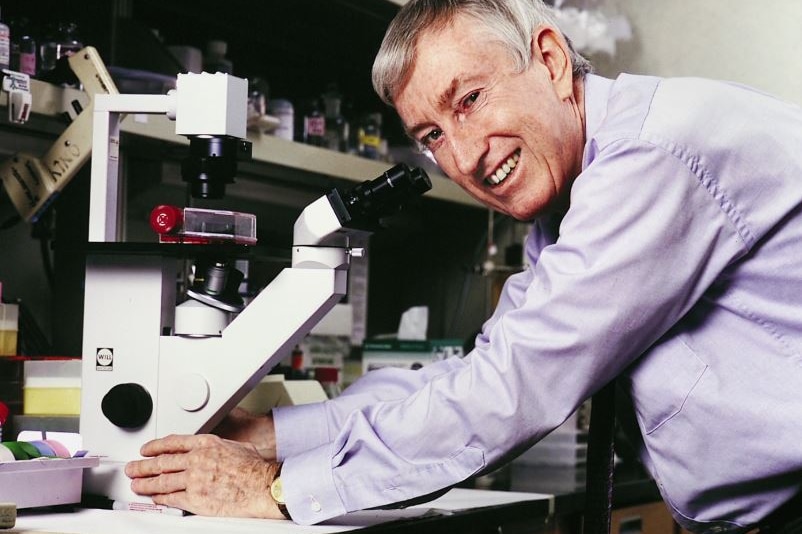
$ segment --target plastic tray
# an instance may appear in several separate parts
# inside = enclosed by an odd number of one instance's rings
[[[0,462],[0,501],[16,503],[17,508],[28,508],[76,503],[81,501],[83,469],[99,466],[99,457],[81,457],[79,458],[42,458],[9,462]]]

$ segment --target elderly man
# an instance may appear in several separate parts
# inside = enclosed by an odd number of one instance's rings
[[[802,477],[802,110],[747,88],[699,79],[668,79],[623,75],[613,81],[595,76],[557,28],[548,8],[535,0],[411,0],[389,28],[373,67],[376,91],[396,109],[410,135],[454,182],[492,209],[535,224],[525,248],[531,268],[508,280],[497,308],[466,358],[446,360],[416,371],[386,370],[370,373],[334,401],[282,409],[263,417],[235,413],[218,436],[173,436],[144,445],[142,454],[150,458],[129,464],[134,490],[164,503],[202,514],[285,516],[309,524],[356,509],[379,506],[435,492],[505,462],[556,428],[588,397],[616,376],[632,401],[642,441],[642,457],[678,522],[694,532],[741,532],[765,524],[780,505],[798,498]]]

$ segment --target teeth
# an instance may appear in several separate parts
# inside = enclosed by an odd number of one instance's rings
[[[496,185],[502,182],[516,166],[520,156],[518,152],[516,152],[509,158],[493,173],[486,178],[486,182],[492,185]]]

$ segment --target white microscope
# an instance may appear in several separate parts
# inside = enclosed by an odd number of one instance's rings
[[[129,503],[148,500],[133,493],[123,468],[128,461],[138,458],[140,446],[148,440],[174,433],[190,434],[208,432],[281,360],[346,293],[349,258],[363,251],[349,247],[349,236],[373,231],[378,218],[397,210],[403,202],[432,188],[425,172],[399,164],[374,180],[364,182],[344,193],[335,189],[307,206],[295,222],[291,266],[285,269],[245,307],[226,297],[239,279],[231,265],[244,248],[242,244],[123,243],[118,228],[122,200],[118,175],[120,123],[125,114],[165,114],[176,122],[176,133],[190,138],[190,154],[181,169],[195,196],[218,198],[236,171],[236,160],[250,157],[250,144],[246,140],[247,81],[224,74],[179,74],[176,89],[167,95],[99,95],[95,96],[88,246],[86,266],[80,430],[88,454],[101,456],[100,467],[85,470],[83,492]],[[187,258],[198,259],[210,269],[186,296],[177,293],[177,266]]]

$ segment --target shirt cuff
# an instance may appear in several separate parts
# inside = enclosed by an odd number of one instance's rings
[[[281,461],[329,442],[328,425],[324,403],[307,404],[273,408],[272,413],[275,430],[277,460]]]
[[[287,509],[294,522],[305,525],[310,525],[347,513],[335,486],[331,464],[331,453],[329,445],[324,445],[287,459],[283,463],[281,476]]]

